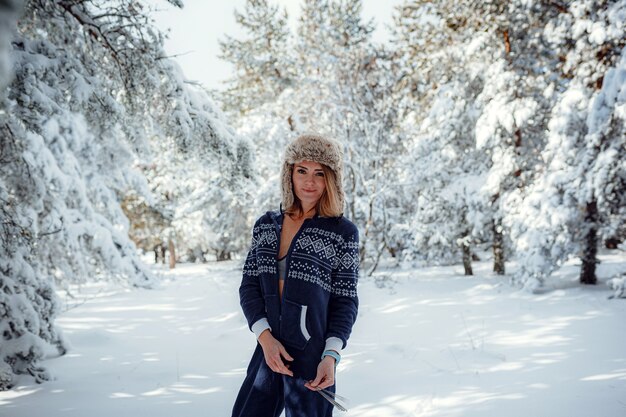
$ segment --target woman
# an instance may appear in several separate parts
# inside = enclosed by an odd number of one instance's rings
[[[331,417],[333,406],[318,390],[335,393],[335,369],[356,320],[358,307],[357,286],[359,264],[358,231],[354,224],[343,216],[344,193],[342,186],[343,153],[336,142],[318,135],[302,135],[287,146],[281,171],[282,185],[282,202],[279,211],[269,211],[257,220],[253,229],[252,244],[243,268],[243,279],[239,290],[241,305],[250,329],[257,337],[258,342],[233,409],[233,417],[278,417],[284,408],[288,417]]]

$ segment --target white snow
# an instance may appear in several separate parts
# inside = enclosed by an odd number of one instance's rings
[[[569,262],[549,279],[538,296],[514,289],[507,284],[508,278],[491,276],[491,260],[474,263],[475,277],[464,277],[460,266],[402,270],[383,268],[372,278],[363,278],[359,285],[360,313],[338,369],[337,392],[351,400],[348,415],[370,417],[412,416],[517,416],[618,417],[626,414],[626,333],[622,331],[626,305],[622,299],[607,300],[612,292],[606,282],[626,268],[626,258],[621,250],[600,253],[599,285],[583,287],[576,284],[579,266]],[[91,416],[229,416],[256,340],[247,327],[238,303],[241,263],[230,262],[179,265],[172,271],[152,266],[155,273],[168,277],[158,289],[121,290],[87,285],[76,299],[63,299],[67,310],[56,320],[73,346],[67,355],[44,362],[56,379],[38,386],[23,376],[14,390],[0,392],[0,415],[15,417],[41,415],[44,409],[46,417]]]

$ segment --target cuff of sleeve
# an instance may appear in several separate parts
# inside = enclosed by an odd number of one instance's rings
[[[340,338],[336,337],[330,337],[326,339],[325,349],[323,350],[333,350],[339,353],[341,350],[343,346],[343,342]]]
[[[268,328],[271,332],[271,328],[267,319],[268,318],[261,318],[252,325],[251,330],[255,333],[257,340],[261,334]]]

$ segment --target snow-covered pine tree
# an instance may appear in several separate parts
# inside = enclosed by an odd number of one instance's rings
[[[493,233],[494,272],[504,275],[506,254],[505,243],[510,236],[503,224],[503,219],[509,211],[515,211],[516,207],[502,206],[509,192],[517,193],[531,182],[544,141],[548,115],[553,102],[551,92],[555,85],[550,73],[556,69],[558,58],[543,39],[543,29],[548,21],[560,13],[555,4],[511,1],[474,4],[473,19],[483,21],[489,37],[486,46],[491,58],[485,73],[486,82],[483,90],[477,99],[481,112],[476,128],[477,147],[489,155],[490,160],[485,185],[482,190],[491,202],[488,214],[491,219]]]
[[[579,199],[586,201],[585,212],[585,220],[588,225],[583,240],[582,261],[580,279],[580,283],[591,284],[596,283],[595,269],[598,240],[603,241],[615,236],[626,236],[626,47],[620,43],[619,60],[615,66],[608,69],[603,77],[600,90],[595,92],[590,103],[586,122],[588,130],[585,143],[586,153],[584,163],[587,168],[584,186]]]
[[[136,247],[129,238],[129,221],[120,205],[127,193],[134,193],[165,213],[173,213],[171,223],[179,230],[191,229],[195,217],[183,218],[189,211],[176,209],[189,205],[189,190],[220,185],[225,193],[236,192],[250,175],[250,155],[248,143],[236,139],[221,113],[205,92],[186,83],[179,69],[163,55],[161,34],[152,27],[147,11],[136,1],[120,0],[107,2],[68,0],[56,2],[25,1],[19,20],[7,26],[13,29],[2,36],[0,51],[3,55],[2,80],[0,192],[3,226],[0,253],[0,327],[3,339],[0,349],[0,389],[10,388],[18,374],[29,373],[41,381],[48,376],[38,361],[66,348],[53,323],[58,310],[53,283],[66,290],[69,284],[95,280],[109,280],[124,285],[151,286],[154,278],[139,260]],[[236,211],[222,206],[210,225],[239,222]],[[148,182],[140,167],[155,163],[160,169]],[[170,200],[160,185],[165,183],[180,192]],[[209,212],[213,207],[213,201],[196,205],[196,211]],[[174,173],[171,178],[187,179],[181,188],[163,178]],[[243,241],[236,237],[223,244],[230,249]],[[5,62],[11,62],[14,74],[8,79]],[[208,181],[220,172],[220,181]]]
[[[476,54],[485,42],[485,38],[489,33],[484,34],[476,20],[481,17],[473,16],[475,5],[470,1],[446,2],[427,0],[406,0],[396,8],[393,17],[394,23],[391,40],[399,66],[399,80],[397,88],[405,95],[412,99],[405,104],[415,112],[426,118],[429,104],[437,92],[439,86],[453,80],[455,76],[468,72],[479,72],[470,67],[464,67],[459,60],[462,55],[454,50],[466,47],[469,54]],[[475,60],[481,69],[486,63]],[[489,58],[486,54],[481,58]]]
[[[414,134],[408,154],[402,159],[407,168],[400,177],[401,183],[411,183],[415,200],[412,206],[414,210],[410,220],[411,242],[405,250],[405,259],[438,264],[448,264],[462,261],[466,275],[472,275],[472,247],[488,236],[487,220],[484,215],[488,202],[479,190],[484,181],[485,159],[483,154],[476,151],[473,127],[476,122],[476,111],[472,108],[477,91],[469,89],[459,80],[440,86],[430,108],[428,116],[420,121],[419,126],[411,126]]]
[[[132,166],[134,152],[149,154],[146,137],[137,135],[129,140],[127,128],[137,126],[131,122],[134,110],[142,114],[141,92],[151,91],[155,84],[143,84],[148,78],[141,71],[149,71],[149,62],[157,57],[161,39],[147,28],[141,32],[146,17],[131,10],[123,10],[121,3],[111,2],[111,9],[95,10],[89,2],[70,2],[50,3],[26,2],[13,43],[14,79],[9,94],[13,123],[22,125],[25,160],[30,166],[30,175],[43,183],[29,196],[34,200],[26,205],[32,209],[33,234],[45,236],[38,241],[38,253],[48,275],[55,277],[59,284],[103,278],[115,279],[135,285],[150,285],[152,277],[137,259],[134,246],[127,236],[128,222],[120,207],[120,196],[128,187],[148,195],[147,182]],[[127,16],[129,20],[112,19],[106,15]],[[144,54],[133,54],[132,49],[143,47]],[[104,16],[95,20],[92,16]]]
[[[216,259],[229,259],[232,253],[242,250],[248,243],[245,237],[246,224],[241,215],[243,208],[238,202],[247,200],[246,190],[254,173],[253,166],[252,143],[238,137],[226,121],[227,117],[212,100],[203,88],[186,82],[180,68],[171,61],[163,61],[161,78],[160,95],[154,96],[153,121],[159,140],[153,141],[150,154],[144,158],[139,154],[139,162],[148,179],[155,200],[151,205],[167,219],[159,235],[161,241],[175,240],[181,260],[194,258],[205,259],[212,254],[216,254]],[[143,249],[151,250],[150,246]]]
[[[569,3],[545,26],[545,39],[559,56],[560,64],[556,103],[550,114],[545,148],[541,153],[542,162],[535,180],[524,195],[510,195],[510,205],[520,205],[519,214],[512,217],[510,225],[520,259],[519,282],[531,290],[541,286],[544,280],[566,260],[573,256],[580,256],[582,261],[581,279],[582,283],[595,283],[595,269],[598,232],[604,237],[612,236],[619,224],[623,224],[624,155],[623,98],[624,79],[620,61],[625,43],[624,28],[626,1],[598,1],[581,0]]]
[[[267,0],[246,0],[244,12],[235,11],[235,18],[238,24],[245,30],[246,34],[244,38],[240,40],[227,35],[220,42],[221,54],[220,58],[232,64],[234,68],[234,76],[226,82],[228,86],[221,96],[225,110],[238,117],[265,103],[274,101],[279,94],[293,83],[294,73],[294,68],[289,51],[290,47],[290,32],[288,26],[288,16],[285,9],[273,4]]]
[[[28,204],[39,204],[37,193],[44,182],[31,177],[28,182],[20,181],[20,176],[14,174],[22,174],[22,179],[30,177],[28,172],[32,166],[23,160],[25,150],[18,138],[23,132],[20,125],[10,125],[4,113],[0,118],[0,143],[2,151],[0,169],[0,219],[2,226],[0,230],[0,334],[2,338],[0,345],[0,391],[9,389],[16,383],[16,374],[30,374],[38,383],[47,380],[51,375],[37,363],[42,359],[64,353],[67,349],[65,341],[57,328],[53,324],[60,307],[54,288],[53,277],[42,272],[46,269],[38,259],[38,243],[46,234],[34,234],[32,220],[27,212],[32,210]],[[45,231],[52,234],[56,231]]]
[[[67,348],[64,340],[53,322],[59,311],[59,305],[54,289],[52,277],[42,275],[37,255],[39,236],[33,232],[33,220],[31,216],[34,207],[41,206],[37,194],[45,183],[29,173],[31,166],[27,153],[28,143],[20,139],[27,135],[21,124],[15,122],[10,112],[12,107],[7,88],[12,82],[11,41],[14,37],[17,19],[22,6],[21,2],[6,2],[0,5],[0,226],[0,338],[0,391],[10,389],[15,383],[17,374],[31,374],[38,383],[48,379],[51,375],[37,363],[42,358],[65,353]]]
[[[374,22],[362,18],[362,2],[357,0],[338,2],[313,0],[304,2],[298,32],[298,62],[303,75],[299,83],[301,100],[297,119],[304,128],[326,132],[343,143],[346,157],[347,216],[364,226],[361,236],[361,257],[368,275],[374,271],[382,255],[386,252],[396,254],[398,242],[394,240],[392,229],[397,214],[396,181],[398,155],[402,154],[404,146],[396,122],[399,114],[392,91],[395,84],[391,53],[381,46],[372,44],[371,39]]]
[[[473,9],[463,2],[458,4],[424,1],[407,1],[396,10],[393,44],[402,68],[397,88],[399,95],[409,96],[403,105],[410,108],[403,122],[403,128],[410,139],[409,150],[402,160],[406,170],[400,174],[401,184],[408,184],[405,203],[412,208],[411,221],[404,226],[405,240],[409,242],[404,250],[405,260],[420,260],[431,263],[450,263],[462,259],[466,275],[471,275],[472,245],[480,242],[488,236],[485,214],[488,204],[479,191],[486,160],[483,153],[475,150],[474,128],[478,110],[475,101],[484,84],[483,74],[489,55],[486,46],[489,36],[471,24]]]
[[[396,83],[396,74],[393,69],[393,55],[381,45],[367,46],[362,57],[354,62],[362,62],[361,68],[355,66],[355,73],[343,99],[343,106],[338,108],[335,123],[337,134],[346,134],[346,143],[349,156],[347,181],[352,193],[348,201],[351,218],[359,219],[365,225],[362,235],[362,257],[366,263],[368,275],[373,273],[383,256],[389,254],[399,262],[398,252],[399,244],[395,227],[403,219],[402,192],[403,185],[398,183],[399,174],[406,169],[401,164],[401,155],[405,154],[407,141],[398,125],[401,113],[396,105],[396,96],[393,90]],[[349,109],[350,118],[341,118],[341,107]]]

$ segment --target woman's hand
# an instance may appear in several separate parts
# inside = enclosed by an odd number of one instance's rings
[[[331,356],[325,356],[319,364],[317,368],[317,374],[316,378],[312,381],[307,381],[304,385],[311,390],[316,391],[322,389],[328,388],[334,384],[335,376],[335,359]]]
[[[275,338],[273,336],[269,330],[265,330],[259,337],[259,342],[263,350],[265,360],[268,366],[272,371],[288,375],[293,377],[293,372],[288,369],[289,364],[285,365],[280,355],[289,361],[293,361],[293,359],[288,353],[282,344]]]

